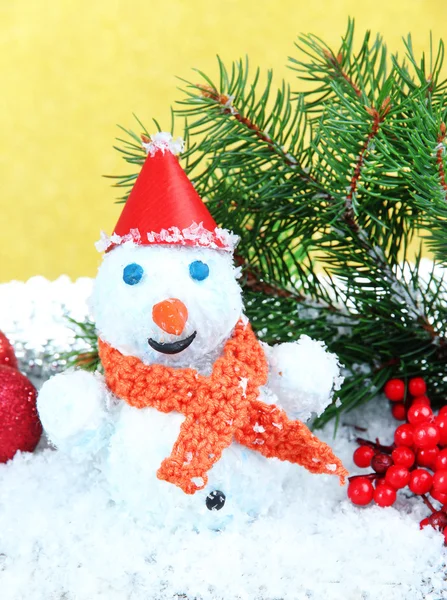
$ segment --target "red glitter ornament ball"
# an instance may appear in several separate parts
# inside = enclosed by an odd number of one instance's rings
[[[36,408],[36,390],[30,381],[18,371],[8,366],[0,365],[0,462],[6,462],[14,456],[17,451],[34,451],[42,433],[42,428]]]
[[[0,331],[0,365],[4,365],[12,367],[13,369],[17,369],[18,365],[16,357],[14,353],[14,349],[6,336]]]

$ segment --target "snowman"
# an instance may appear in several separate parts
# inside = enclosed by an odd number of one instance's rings
[[[268,514],[278,503],[288,483],[300,465],[315,473],[337,474],[342,481],[347,471],[329,447],[314,436],[303,422],[325,409],[340,381],[338,359],[327,352],[323,344],[304,336],[297,342],[280,344],[272,348],[258,341],[243,311],[238,269],[232,264],[236,236],[218,227],[177,160],[184,142],[160,132],[143,143],[148,155],[111,237],[102,234],[98,249],[105,252],[92,292],[91,307],[98,331],[102,373],[69,370],[45,382],[38,397],[38,411],[47,435],[58,451],[69,454],[73,460],[89,461],[103,472],[112,500],[137,517],[174,529],[178,524],[220,529],[230,522],[246,522]]]

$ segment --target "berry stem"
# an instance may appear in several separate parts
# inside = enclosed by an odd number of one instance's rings
[[[375,443],[369,440],[360,437],[356,437],[356,442],[360,445],[365,445],[370,447],[376,450],[380,450],[380,451],[388,454],[392,454],[391,453],[395,447],[395,445],[393,444],[388,446],[382,445],[379,442],[377,438]]]
[[[436,510],[430,501],[425,494],[421,495],[422,500],[424,503],[430,510],[433,513],[437,512]]]
[[[405,391],[404,405],[405,411],[405,422],[408,423],[408,411],[412,404],[412,399],[409,392],[408,387],[406,384]]]
[[[354,424],[344,422],[343,425],[345,427],[351,427],[357,431],[366,432],[367,430],[367,428],[366,427],[362,427]]]
[[[348,481],[352,481],[356,479],[361,478],[367,479],[371,481],[374,481],[375,479],[382,478],[382,476],[381,474],[373,473],[369,473],[371,474],[362,475],[364,474],[358,475],[356,475],[348,477]]]

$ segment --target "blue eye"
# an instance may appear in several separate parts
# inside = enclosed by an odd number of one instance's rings
[[[140,282],[143,276],[144,272],[143,268],[137,263],[133,263],[126,266],[123,271],[123,279],[126,284],[130,285],[134,285]]]
[[[189,265],[189,269],[190,275],[194,280],[198,281],[202,281],[208,277],[209,273],[209,266],[201,261],[194,261]]]

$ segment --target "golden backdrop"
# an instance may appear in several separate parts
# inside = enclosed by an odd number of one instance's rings
[[[277,79],[294,76],[286,67],[287,56],[294,53],[293,42],[299,32],[313,32],[336,47],[350,15],[355,17],[359,37],[368,28],[382,33],[391,51],[402,50],[401,36],[413,32],[415,50],[427,49],[430,29],[436,41],[443,33],[447,15],[447,2],[440,0],[223,0],[216,2],[205,0],[0,0],[0,130],[1,134],[0,171],[1,198],[0,203],[0,280],[25,279],[38,273],[52,279],[65,272],[72,277],[94,275],[99,259],[93,245],[101,229],[111,232],[121,208],[114,203],[116,193],[100,175],[122,173],[127,167],[112,148],[117,123],[133,127],[133,111],[147,124],[155,116],[162,126],[170,127],[169,107],[179,97],[176,76],[191,77],[191,68],[196,67],[210,74],[216,73],[216,53],[227,62],[247,54],[253,66],[273,67]]]

